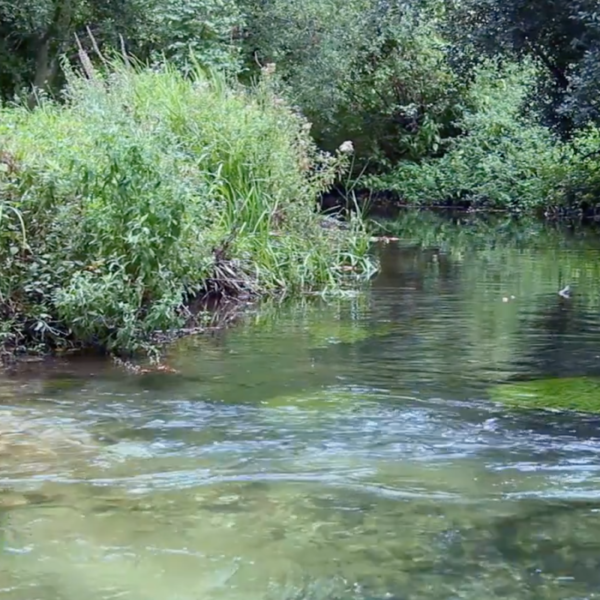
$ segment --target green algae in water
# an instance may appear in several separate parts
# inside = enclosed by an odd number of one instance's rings
[[[544,409],[570,410],[584,412],[600,412],[600,378],[586,377],[572,377],[568,378],[552,378],[504,384],[497,385],[490,390],[490,396],[493,401],[514,406]]]

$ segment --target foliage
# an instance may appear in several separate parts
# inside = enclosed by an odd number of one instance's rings
[[[70,73],[65,105],[46,100],[34,112],[23,108],[3,109],[0,121],[0,146],[3,150],[0,190],[2,206],[0,225],[0,262],[3,275],[0,285],[0,310],[11,325],[3,334],[5,342],[32,341],[59,343],[66,338],[116,349],[134,348],[151,333],[180,325],[186,317],[185,304],[201,293],[226,294],[304,290],[342,285],[345,268],[359,269],[368,266],[368,239],[357,218],[344,230],[323,226],[323,218],[314,212],[315,199],[347,163],[347,154],[325,155],[311,142],[305,121],[272,92],[266,77],[253,89],[244,89],[219,76],[208,78],[199,68],[187,79],[169,65],[152,71],[114,62],[103,75],[86,64],[87,78]]]
[[[591,124],[576,131],[569,143],[564,145],[564,153],[562,167],[560,172],[561,176],[556,181],[553,197],[560,198],[569,206],[579,206],[585,209],[596,209],[600,200],[600,129],[596,126]]]
[[[597,206],[600,190],[598,170],[600,149],[597,126],[600,107],[600,19],[593,3],[587,0],[543,0],[527,1],[467,0],[445,2],[445,10],[439,10],[435,28],[438,36],[446,40],[445,63],[464,84],[456,97],[453,111],[444,115],[435,145],[418,156],[405,156],[385,173],[362,182],[371,189],[397,192],[409,204],[467,204],[506,209],[547,211],[568,206],[589,208]],[[453,115],[453,122],[443,121]]]
[[[190,54],[204,67],[235,73],[240,70],[240,46],[237,41],[235,32],[243,27],[243,16],[235,2],[220,0],[144,0],[149,6],[143,28],[139,27],[138,35],[144,43],[145,54],[155,61],[164,57],[184,71],[191,69]]]
[[[562,108],[574,121],[579,126],[592,122],[600,125],[600,14],[597,9],[597,3],[593,0],[580,0],[577,5],[578,10],[576,18],[582,22],[584,30],[582,38],[576,45],[583,52],[581,57],[572,69],[571,74],[571,85]]]
[[[71,55],[76,52],[75,35],[84,32],[87,24],[97,35],[116,40],[118,31],[128,35],[128,27],[137,14],[142,14],[142,0],[133,0],[130,4],[106,0],[92,3],[85,0],[73,0],[67,3],[56,0],[0,0],[0,63],[2,67],[0,74],[0,91],[5,97],[34,86],[41,90],[52,89],[54,85],[64,83],[58,58],[63,54]]]
[[[234,3],[220,0],[102,0],[91,2],[87,0],[0,0],[0,95],[9,96],[34,86],[40,90],[55,91],[65,83],[60,66],[60,56],[75,57],[78,49],[76,37],[80,39],[86,49],[124,46],[128,52],[143,60],[161,61],[165,57],[181,67],[189,66],[189,56],[192,51],[197,61],[207,67],[236,71],[239,67],[237,46],[234,39],[235,30],[241,28],[242,18]]]
[[[87,52],[98,65],[107,49],[118,47],[153,67],[167,62],[192,78],[196,63],[251,84],[263,69],[276,72],[271,78],[272,91],[302,112],[311,124],[312,138],[321,149],[333,152],[349,139],[356,149],[350,175],[369,175],[359,186],[398,192],[407,203],[464,204],[502,208],[546,211],[571,205],[595,207],[600,191],[599,164],[600,90],[600,19],[595,0],[307,0],[301,3],[288,0],[129,0],[70,0],[0,0],[0,97],[7,99],[27,94],[30,107],[45,95],[57,95],[67,80],[60,63]]]
[[[524,105],[536,71],[530,64],[511,64],[500,66],[491,61],[477,68],[474,81],[465,97],[465,110],[455,125],[463,134],[446,140],[445,153],[441,158],[425,160],[419,163],[401,163],[388,175],[372,179],[372,186],[397,191],[408,203],[459,203],[467,201],[472,205],[480,204],[503,208],[535,208],[544,205],[561,174],[563,148],[548,129],[536,123],[532,117],[524,114]]]
[[[489,56],[508,56],[519,59],[528,57],[536,60],[543,68],[537,89],[545,91],[540,97],[551,120],[567,129],[575,122],[579,124],[600,118],[599,90],[600,74],[597,65],[597,59],[600,54],[600,24],[596,0],[450,0],[452,9],[448,11],[448,18],[445,29],[453,44],[462,48],[462,55],[472,61],[474,56],[483,53]]]
[[[247,32],[245,42],[251,62],[275,63],[285,90],[312,122],[315,139],[324,148],[333,149],[346,139],[353,139],[359,157],[369,162],[372,168],[384,166],[403,158],[417,158],[436,151],[441,131],[451,119],[461,86],[446,60],[447,45],[437,32],[437,12],[407,2],[392,3],[375,0],[311,0],[304,2],[244,0],[243,4],[247,14]]]

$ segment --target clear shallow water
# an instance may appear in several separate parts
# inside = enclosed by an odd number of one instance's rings
[[[129,375],[108,363],[85,359],[28,365],[21,374],[0,380],[0,598],[14,600],[167,600],[288,600],[590,599],[600,597],[600,417],[509,410],[488,401],[489,386],[513,379],[600,374],[600,235],[526,225],[459,224],[421,214],[401,222],[402,242],[381,247],[383,271],[366,293],[326,303],[304,302],[258,312],[232,331],[180,341],[166,361],[178,374]],[[568,303],[555,294],[566,283],[573,284],[575,294]]]

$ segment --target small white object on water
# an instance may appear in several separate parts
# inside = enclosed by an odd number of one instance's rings
[[[558,295],[568,300],[571,296],[571,289],[569,284],[562,289],[558,292]]]
[[[499,425],[498,423],[498,419],[494,417],[492,418],[486,419],[483,424],[483,429],[486,431],[497,431]]]

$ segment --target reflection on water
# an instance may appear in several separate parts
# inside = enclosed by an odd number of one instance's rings
[[[402,242],[381,247],[383,270],[369,292],[328,303],[306,302],[260,311],[244,324],[223,334],[179,341],[168,358],[179,374],[126,375],[110,364],[83,359],[32,366],[0,381],[0,598],[10,600],[166,600],[297,600],[588,599],[600,597],[600,416],[510,411],[489,401],[485,391],[494,383],[516,379],[600,374],[600,236],[528,224],[453,223],[427,215],[408,215],[397,226]],[[568,302],[555,293],[568,282],[575,294]]]

